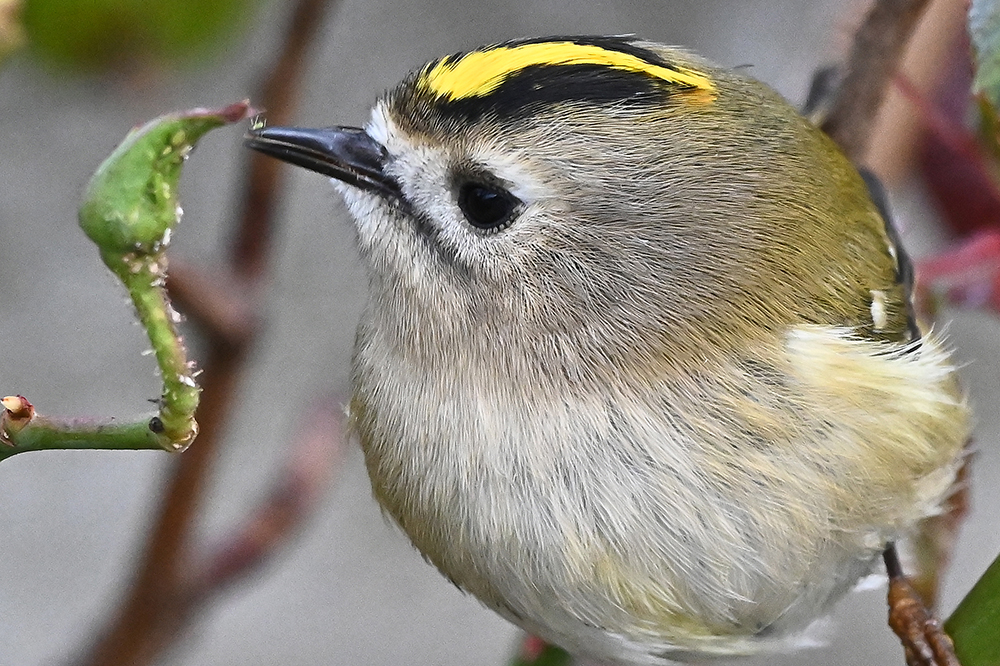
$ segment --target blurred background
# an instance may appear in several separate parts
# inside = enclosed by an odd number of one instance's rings
[[[257,1],[128,3],[90,19],[77,9],[111,3],[47,0],[25,13],[35,46],[6,60],[0,76],[0,394],[26,394],[43,414],[129,417],[148,412],[160,388],[141,328],[135,326],[124,293],[75,224],[79,196],[91,173],[131,127],[167,111],[253,99],[259,80],[279,46],[293,3]],[[350,444],[321,503],[296,537],[260,570],[207,606],[193,628],[159,663],[174,665],[352,664],[417,666],[506,663],[516,642],[516,630],[439,577],[380,514],[369,491],[359,452]],[[333,5],[310,56],[297,124],[363,124],[375,95],[429,58],[517,36],[569,33],[638,34],[651,40],[686,46],[722,64],[743,67],[797,104],[804,100],[814,69],[840,60],[867,4],[840,0],[595,0],[585,3],[562,0],[343,0]],[[0,666],[64,664],[86,646],[122,596],[171,460],[162,452],[53,452],[16,456],[0,466]],[[264,328],[236,400],[237,407],[198,528],[199,537],[210,543],[260,501],[286,453],[285,444],[316,395],[346,391],[354,326],[366,293],[345,210],[327,182],[316,174],[289,170],[281,204],[272,275],[261,312]],[[957,351],[977,415],[977,453],[972,480],[972,510],[945,581],[943,605],[946,615],[1000,551],[1000,532],[995,528],[1000,480],[998,355],[1000,325],[993,314],[945,308],[940,319]],[[209,133],[187,164],[181,187],[186,216],[174,238],[171,255],[210,267],[224,256],[245,159],[239,126]],[[828,664],[841,666],[902,663],[900,648],[885,624],[884,589],[856,593],[837,606],[824,645],[806,653],[753,660],[754,665]],[[884,169],[905,241],[919,257],[951,243],[905,156],[907,140],[872,158]],[[948,19],[930,31],[950,44]],[[963,1],[938,0],[946,15]],[[891,121],[893,131],[906,124],[905,112]],[[153,6],[179,11],[153,15]]]

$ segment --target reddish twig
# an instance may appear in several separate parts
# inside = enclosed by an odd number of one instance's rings
[[[140,666],[151,663],[169,646],[184,627],[193,610],[182,603],[191,551],[194,520],[201,505],[201,499],[224,426],[232,409],[231,398],[236,392],[244,353],[242,349],[213,347],[205,364],[202,398],[198,413],[201,430],[196,444],[178,457],[164,492],[160,513],[154,523],[136,574],[125,599],[110,623],[84,657],[77,662],[81,666]]]
[[[342,400],[330,399],[323,402],[306,421],[306,426],[289,455],[289,463],[278,482],[274,484],[267,497],[248,520],[223,541],[193,573],[188,591],[189,604],[195,605],[249,574],[263,563],[301,524],[318,501],[334,467],[334,462],[344,452],[343,415]]]
[[[904,75],[900,74],[894,77],[894,83],[902,95],[912,104],[924,126],[938,139],[950,149],[966,160],[973,163],[985,171],[985,161],[982,150],[974,135],[969,130],[947,114],[930,100]],[[997,188],[994,184],[992,190],[997,193]]]
[[[210,314],[220,297],[217,289],[207,287],[209,280],[190,271],[178,271],[167,284],[179,294],[174,303],[186,305],[189,315],[209,333],[210,346],[205,359],[201,403],[197,416],[202,428],[196,444],[178,458],[164,492],[160,514],[155,521],[136,574],[124,602],[88,652],[77,662],[82,666],[139,666],[153,662],[177,637],[197,610],[198,602],[210,595],[204,579],[199,593],[191,594],[192,537],[204,490],[231,412],[245,362],[255,336],[254,318],[247,314],[256,310],[272,244],[273,216],[279,185],[276,162],[251,155],[244,188],[244,207],[238,216],[230,256],[230,277],[223,282],[236,284],[236,303],[226,315]],[[280,56],[265,81],[261,102],[273,118],[288,118],[294,113],[306,61],[304,56],[333,0],[298,0]],[[290,534],[290,521],[300,519],[305,509],[301,506],[294,512],[285,512],[285,525],[274,535]],[[238,576],[238,568],[233,568],[217,581],[219,585]],[[274,537],[260,543],[272,548],[278,544]],[[263,557],[263,551],[255,558],[244,560],[244,567]],[[249,528],[256,528],[260,523],[250,520]]]
[[[974,454],[968,453],[954,483],[951,495],[943,502],[940,513],[924,519],[913,539],[912,548],[917,571],[911,578],[912,585],[924,601],[928,608],[937,609],[941,574],[946,571],[951,561],[959,531],[970,509],[970,494],[969,483],[970,469]]]
[[[253,335],[257,328],[257,307],[252,292],[243,281],[235,280],[231,272],[213,273],[177,260],[171,260],[167,284],[173,305],[209,339],[211,344],[239,347],[247,343],[247,337]]]
[[[898,88],[916,114],[922,129],[918,165],[929,194],[934,198],[942,222],[952,233],[963,234],[1000,226],[1000,193],[995,172],[995,156],[984,143],[978,129],[969,128],[968,118],[973,99],[970,93],[973,77],[970,46],[963,38],[953,45],[945,60],[947,64],[940,81],[931,90],[921,91],[907,79],[900,80]]]
[[[242,200],[240,232],[234,237],[230,261],[234,273],[245,280],[254,281],[264,274],[273,228],[274,212],[281,183],[280,175],[281,163],[255,151],[251,151],[248,167],[248,187]],[[284,47],[261,91],[261,104],[270,124],[281,125],[289,124],[298,105],[301,78],[306,61],[305,54],[325,13],[334,0],[299,0]]]
[[[905,46],[929,0],[876,0],[861,26],[856,33],[843,80],[822,128],[841,148],[850,159],[859,163],[868,146],[871,132],[891,78],[897,70]]]
[[[987,230],[979,232],[957,247],[920,262],[917,267],[917,294],[918,306],[924,311],[934,312],[936,300],[942,298],[950,303],[970,307],[989,307],[1000,313],[1000,230]]]

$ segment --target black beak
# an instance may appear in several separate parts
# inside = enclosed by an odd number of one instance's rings
[[[397,198],[401,197],[398,183],[384,172],[384,168],[387,154],[383,146],[373,139],[363,129],[350,127],[335,127],[314,129],[289,127],[266,127],[250,130],[244,138],[244,145],[268,155],[321,174],[335,178],[358,188],[378,193],[388,197]]]

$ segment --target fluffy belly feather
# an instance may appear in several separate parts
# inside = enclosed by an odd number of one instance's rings
[[[377,499],[430,561],[458,585],[521,626],[563,646],[625,664],[657,663],[687,654],[741,654],[782,643],[807,626],[867,572],[884,546],[935,509],[952,481],[966,434],[966,412],[945,353],[931,336],[908,348],[859,340],[840,328],[802,327],[790,332],[783,359],[741,359],[705,374],[723,381],[666,377],[641,393],[623,394],[620,386],[586,387],[576,391],[523,391],[538,381],[491,381],[485,375],[444,367],[433,373],[395,363],[378,343],[358,347],[353,415]],[[871,455],[892,460],[883,475],[863,464]],[[853,382],[851,392],[830,382]]]

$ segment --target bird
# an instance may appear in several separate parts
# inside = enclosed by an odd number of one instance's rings
[[[368,281],[368,299],[355,336],[349,413],[379,505],[448,580],[518,626],[577,655],[616,666],[658,665],[793,649],[859,580],[875,570],[884,551],[939,509],[953,487],[969,431],[969,409],[946,340],[914,315],[910,261],[858,171],[830,139],[767,85],[686,51],[630,36],[559,36],[508,40],[434,59],[378,98],[365,127],[253,127],[247,146],[330,178],[349,208]]]

